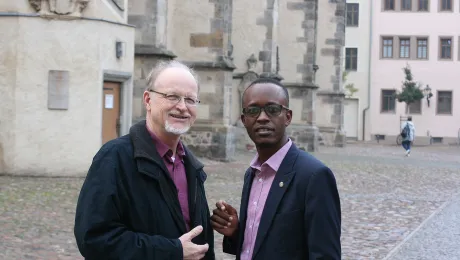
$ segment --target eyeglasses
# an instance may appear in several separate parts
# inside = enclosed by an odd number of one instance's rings
[[[278,104],[268,104],[263,107],[253,106],[249,106],[245,108],[243,108],[243,113],[245,116],[252,117],[259,117],[260,114],[263,109],[267,115],[270,116],[276,116],[280,115],[281,111],[284,109],[289,110],[289,108],[285,106]]]
[[[195,99],[188,97],[184,97],[174,94],[167,94],[152,90],[152,89],[147,90],[150,92],[152,92],[161,95],[162,97],[175,104],[179,103],[182,99],[183,98],[186,105],[189,106],[196,106],[196,105],[201,102],[197,99]]]

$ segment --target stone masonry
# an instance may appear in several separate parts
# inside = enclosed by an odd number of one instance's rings
[[[257,18],[256,23],[258,25],[266,27],[265,39],[263,43],[262,49],[259,53],[259,59],[262,63],[262,73],[269,74],[274,73],[274,66],[276,43],[276,34],[277,28],[276,23],[277,23],[276,19],[278,16],[278,0],[266,0],[266,8],[263,13],[263,16]]]
[[[159,59],[177,59],[192,67],[198,75],[201,87],[198,117],[190,132],[183,136],[183,140],[197,155],[225,161],[231,161],[237,148],[244,149],[252,145],[238,117],[241,112],[240,95],[252,79],[259,77],[272,77],[283,81],[289,91],[291,98],[291,108],[295,113],[287,132],[299,146],[311,151],[317,150],[319,137],[317,107],[322,106],[317,101],[317,93],[330,89],[333,93],[335,89],[340,88],[340,62],[334,60],[317,61],[329,57],[327,53],[337,54],[340,61],[343,39],[344,3],[323,3],[316,0],[291,0],[287,2],[276,0],[256,0],[244,3],[240,0],[213,0],[194,2],[180,2],[173,0],[145,0],[132,2],[129,11],[129,22],[137,26],[136,37],[135,91],[134,110],[134,121],[145,116],[141,98],[145,85],[145,76]],[[331,28],[330,23],[337,29],[326,37],[335,41],[326,40],[328,44],[336,43],[332,47],[324,44],[319,46],[318,30],[323,27]],[[334,76],[337,83],[317,81],[318,64],[325,64],[320,71]],[[328,116],[336,125],[341,124],[342,118],[336,116],[343,113],[343,106],[336,105],[333,120],[332,114]],[[330,12],[323,15],[327,18],[318,26],[319,10]],[[335,13],[330,13],[331,5],[335,7]],[[249,69],[245,71],[246,61]]]
[[[145,0],[143,1],[130,1],[129,13],[128,18],[128,22],[136,26],[135,45],[135,77],[133,83],[133,123],[145,118],[145,108],[142,101],[143,93],[147,85],[146,78],[150,71],[158,61],[174,59],[176,55],[167,49],[166,35],[167,31],[167,0]]]
[[[327,28],[322,26],[318,27],[318,31],[321,35],[318,44],[319,45],[318,54],[322,59],[319,71],[322,75],[321,82],[315,82],[321,86],[317,93],[319,105],[326,108],[320,112],[321,119],[318,123],[321,135],[321,143],[327,145],[344,146],[346,143],[346,137],[343,128],[343,120],[345,96],[342,84],[343,62],[343,47],[345,43],[345,13],[346,4],[344,0],[337,0],[332,3],[324,1],[319,4],[319,16],[322,24],[327,21],[333,24],[333,30],[327,32]],[[334,13],[325,13],[333,7]],[[325,67],[334,69],[324,71]]]
[[[291,107],[294,111],[294,115],[301,114],[295,118],[287,130],[288,134],[298,146],[310,151],[315,151],[318,147],[318,128],[316,127],[315,104],[317,86],[313,84],[315,69],[315,64],[316,40],[315,35],[317,6],[316,1],[298,1],[282,2],[267,0],[265,8],[262,17],[258,17],[256,21],[257,25],[266,27],[266,30],[262,49],[259,53],[259,60],[262,64],[261,72],[256,76],[269,77],[273,77],[282,80],[290,93],[291,101]],[[282,62],[279,61],[280,55],[282,59],[284,52],[280,54],[277,47],[280,45],[284,51],[288,50],[284,46],[286,38],[290,39],[294,36],[295,47],[304,50],[303,56],[295,61],[289,59]],[[238,135],[237,146],[240,147],[253,144],[248,139],[243,137],[247,133],[240,123],[237,128]],[[239,86],[247,87],[248,83],[244,82],[246,78],[255,72],[249,71],[241,75],[236,76],[242,80]],[[289,24],[289,31],[280,30],[281,23],[285,26]],[[288,76],[278,73],[280,69],[280,65],[284,68],[284,72],[287,72]],[[293,13],[301,13],[301,16],[294,16]],[[295,78],[293,77],[296,73],[301,75]],[[304,35],[300,38],[296,35]],[[297,51],[294,56],[298,57]],[[290,21],[285,24],[285,20]]]
[[[233,102],[232,89],[232,71],[235,68],[232,61],[231,27],[232,17],[232,0],[209,0],[209,3],[214,4],[214,15],[209,19],[210,33],[190,33],[190,42],[191,52],[195,48],[207,48],[209,52],[214,53],[214,60],[208,60],[188,61],[183,61],[193,68],[202,79],[209,77],[214,77],[216,85],[210,86],[213,90],[208,92],[202,91],[200,94],[200,101],[208,106],[208,118],[198,119],[190,132],[183,137],[184,142],[198,155],[213,158],[217,160],[228,161],[233,159],[235,151],[234,128],[230,121]]]
[[[298,11],[304,12],[304,19],[301,24],[303,37],[299,37],[295,40],[299,43],[303,43],[307,45],[307,52],[303,56],[303,63],[297,64],[297,72],[301,74],[303,82],[312,83],[314,82],[314,73],[315,75],[314,67],[316,60],[316,38],[317,16],[317,0],[306,0],[303,2],[288,2],[287,6],[289,10]]]

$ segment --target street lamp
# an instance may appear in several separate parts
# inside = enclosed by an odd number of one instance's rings
[[[431,91],[431,87],[430,89],[429,85],[426,85],[425,89],[424,87],[424,93],[426,97],[427,101],[427,104],[429,108],[430,106],[430,99],[433,95]]]

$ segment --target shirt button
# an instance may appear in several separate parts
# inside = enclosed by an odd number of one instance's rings
[[[250,229],[251,228],[254,226],[250,225]]]
[[[257,202],[255,201],[252,203],[255,205],[257,205]]]
[[[259,182],[262,182],[264,180],[261,178],[259,178]]]

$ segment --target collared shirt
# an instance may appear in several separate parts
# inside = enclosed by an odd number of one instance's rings
[[[249,202],[248,200],[247,217],[244,238],[241,254],[241,260],[248,260],[252,258],[255,243],[259,225],[268,194],[276,173],[278,170],[284,158],[292,145],[292,141],[289,139],[287,143],[273,155],[264,163],[260,164],[258,153],[252,161],[250,167],[256,170],[250,191]]]
[[[151,130],[147,128],[155,144],[157,151],[162,158],[178,191],[178,197],[186,227],[187,231],[191,230],[190,229],[190,217],[188,199],[188,188],[186,174],[183,159],[185,155],[185,151],[183,146],[181,142],[179,142],[176,151],[176,158],[172,157],[173,153],[171,149],[154,134]]]

